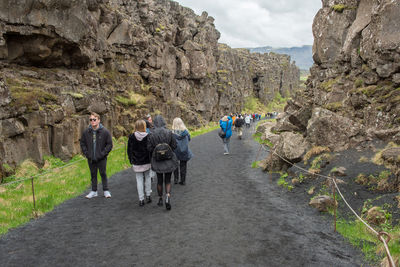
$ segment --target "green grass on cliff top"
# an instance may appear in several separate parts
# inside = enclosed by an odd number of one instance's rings
[[[27,160],[18,167],[15,174],[4,179],[2,184],[0,184],[0,235],[7,233],[9,229],[17,227],[38,216],[39,217],[52,210],[58,205],[67,200],[79,196],[90,188],[90,174],[86,159],[82,155],[77,155],[68,162],[64,162],[57,158],[51,157],[45,157],[45,163],[43,167],[39,169],[33,161]],[[112,175],[130,167],[125,151],[126,137],[116,141],[114,139],[114,149],[110,152],[107,163],[107,174],[112,180]],[[218,128],[217,123],[212,123],[202,128],[191,131],[191,136],[194,137],[214,130]],[[33,210],[33,201],[31,180],[20,182],[16,181],[34,176],[34,185],[36,204],[36,210]],[[8,185],[6,183],[14,182]]]

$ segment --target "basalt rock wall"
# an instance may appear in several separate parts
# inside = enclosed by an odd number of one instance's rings
[[[311,74],[307,82],[307,88],[298,92],[294,98],[285,108],[285,112],[280,118],[275,131],[283,132],[288,131],[294,131],[302,133],[305,142],[311,146],[326,146],[335,151],[357,146],[375,138],[400,143],[400,15],[400,2],[388,0],[322,0],[322,7],[315,16],[313,24],[313,33],[314,37],[313,52],[314,64],[310,70]]]
[[[400,2],[387,0],[378,1],[368,0],[343,0],[339,1],[323,0],[321,8],[314,19],[313,28],[314,39],[313,52],[314,64],[305,90],[298,93],[294,100],[287,107],[286,117],[291,116],[291,120],[299,125],[300,120],[305,135],[311,140],[335,148],[335,144],[332,139],[324,139],[323,134],[326,124],[322,123],[320,127],[316,127],[317,116],[330,114],[344,118],[339,121],[357,128],[357,142],[353,142],[356,146],[360,141],[376,137],[387,140],[399,142],[400,104],[400,26]],[[335,149],[348,147],[352,142],[352,137],[348,137],[346,144]],[[319,139],[309,134],[319,132]],[[315,127],[309,132],[309,127]]]
[[[234,49],[218,44],[220,33],[215,29],[214,19],[205,12],[200,16],[175,2],[166,0],[143,0],[139,1],[123,0],[46,0],[0,0],[0,172],[0,176],[26,158],[30,158],[42,163],[44,155],[54,155],[66,160],[79,152],[79,136],[88,124],[87,114],[91,111],[99,113],[103,124],[110,130],[115,138],[132,132],[134,121],[148,113],[164,115],[169,122],[176,116],[182,117],[188,125],[199,126],[215,119],[228,112],[240,112],[246,97],[254,95],[267,104],[277,91],[284,95],[297,89],[299,77],[298,69],[287,56],[251,54],[247,51]]]

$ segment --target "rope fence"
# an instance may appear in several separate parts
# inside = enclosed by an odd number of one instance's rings
[[[377,239],[383,243],[390,267],[396,267],[387,244],[391,238],[389,234],[385,232],[379,232],[374,229],[357,214],[347,201],[343,195],[336,181],[336,178],[315,173],[312,173],[305,169],[287,160],[273,150],[273,151],[265,146],[264,144],[259,145],[266,151],[275,155],[285,162],[291,166],[296,168],[304,172],[313,176],[318,176],[333,181],[334,187],[337,191],[346,205],[356,217],[359,220],[373,233],[376,235]],[[335,232],[336,230],[336,198],[335,201],[335,211],[334,215],[335,219]],[[387,240],[384,239],[383,236],[387,236]],[[336,194],[334,190],[334,197]],[[256,160],[256,162],[258,158],[258,154]]]
[[[1,182],[0,187],[4,186],[2,187],[8,186],[12,184],[19,183],[36,178],[43,176],[51,172],[56,170],[60,170],[75,164],[84,160],[88,160],[86,158],[82,158],[82,159],[77,160],[62,166],[50,169],[44,172],[40,173],[36,175],[30,176],[31,177],[21,179],[6,183],[2,183]],[[112,151],[116,151],[122,148],[126,148],[126,144],[124,141],[124,145],[122,145],[111,150]],[[125,161],[126,159],[126,154],[125,156]]]
[[[257,154],[256,162],[258,158],[262,148],[266,151],[275,155],[285,162],[294,167],[304,172],[314,176],[318,176],[333,181],[334,187],[344,202],[356,217],[359,220],[373,233],[376,235],[376,236],[384,245],[386,253],[390,266],[391,267],[395,267],[395,265],[387,244],[391,239],[390,235],[385,232],[378,232],[374,229],[357,214],[344,197],[338,185],[337,185],[335,177],[332,177],[314,173],[312,173],[305,169],[287,160],[283,157],[274,151],[276,150],[267,149],[265,145],[261,144]],[[34,179],[41,177],[51,172],[56,170],[60,170],[72,165],[76,164],[82,161],[87,159],[83,158],[78,160],[59,167],[54,168],[30,177],[21,179],[14,181],[6,183],[0,184],[0,187],[4,187],[13,184],[17,183],[21,183],[28,180],[31,180],[32,193],[33,203],[33,213],[35,218],[37,218],[36,202],[35,198],[35,194]],[[112,151],[116,151],[124,147],[126,152],[126,142],[124,144],[120,146],[113,149]],[[335,232],[336,230],[336,200],[335,202]],[[251,130],[258,132],[255,128],[254,121],[253,126]],[[388,237],[384,240],[383,236]],[[125,154],[125,161],[126,159],[126,153]],[[334,190],[334,196],[336,195]]]
[[[37,178],[42,177],[45,175],[54,171],[63,169],[70,166],[78,163],[86,159],[87,158],[83,158],[78,160],[59,167],[53,168],[41,173],[29,177],[6,183],[0,184],[0,187],[5,187],[13,184],[20,183],[30,180],[31,180],[31,188],[33,203],[33,208],[32,212],[34,217],[38,219],[38,214],[36,206],[35,189],[34,180]],[[124,145],[121,145],[116,147],[111,151],[116,151],[124,147],[126,152],[126,142],[124,142]],[[125,161],[126,159],[126,154],[125,156]]]

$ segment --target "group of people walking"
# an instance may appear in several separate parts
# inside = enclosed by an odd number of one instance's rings
[[[192,158],[193,154],[189,148],[190,136],[189,132],[181,118],[174,118],[172,125],[172,130],[167,129],[165,119],[160,115],[155,116],[154,120],[148,115],[146,120],[136,120],[134,132],[129,136],[127,150],[128,157],[136,177],[139,202],[139,206],[143,206],[147,203],[152,203],[151,192],[152,194],[151,183],[154,172],[157,178],[157,192],[159,197],[157,205],[162,206],[165,204],[167,210],[171,210],[171,181],[172,173],[174,173],[174,180],[175,184],[185,185],[186,181],[186,176],[187,162]],[[112,148],[112,141],[110,133],[100,123],[100,116],[95,113],[91,113],[89,118],[90,124],[88,128],[83,133],[80,142],[82,151],[87,159],[91,173],[92,191],[85,197],[90,199],[97,196],[97,171],[99,170],[102,180],[104,196],[107,198],[111,197],[107,184],[106,167],[107,156]]]
[[[136,120],[134,132],[129,137],[127,151],[128,157],[136,177],[139,202],[139,206],[143,206],[147,203],[151,203],[152,199],[151,195],[152,191],[152,178],[156,176],[157,180],[158,206],[165,206],[167,210],[171,210],[171,184],[172,172],[174,175],[174,184],[186,185],[186,178],[187,162],[194,156],[189,148],[189,143],[191,139],[189,132],[181,118],[175,118],[172,123],[172,129],[167,129],[165,119],[160,115],[156,115],[153,121],[150,115],[147,115],[146,120]],[[111,135],[107,129],[101,124],[99,115],[95,113],[91,113],[89,117],[89,127],[83,132],[80,140],[80,144],[82,152],[87,159],[90,171],[91,179],[91,190],[86,198],[90,199],[98,196],[97,189],[97,173],[99,172],[101,177],[104,197],[111,198],[111,194],[109,190],[106,171],[107,157],[113,147]],[[238,134],[238,138],[242,140],[242,127],[245,125],[249,127],[254,115],[246,114],[231,114],[220,119],[219,123],[221,128],[219,134],[222,139],[224,146],[224,155],[229,155],[230,151],[230,139],[232,135],[233,126]]]

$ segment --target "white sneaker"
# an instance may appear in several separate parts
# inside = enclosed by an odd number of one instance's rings
[[[224,155],[229,155],[229,153],[227,152],[225,152]]]
[[[87,196],[86,194],[86,198],[89,199],[94,198],[92,197],[97,197],[98,195],[97,191],[91,191]]]
[[[107,198],[111,198],[111,195],[109,191],[104,191],[104,197]]]

